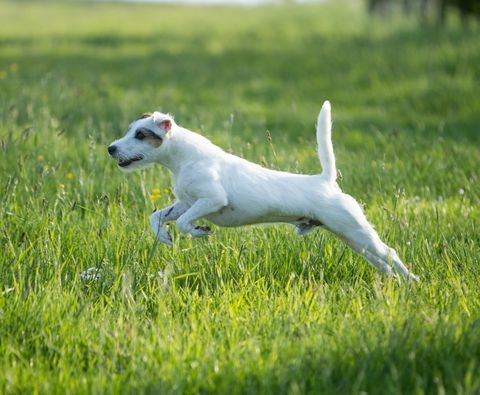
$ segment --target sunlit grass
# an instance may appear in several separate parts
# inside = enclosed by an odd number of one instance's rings
[[[466,30],[454,25],[441,31],[398,18],[368,20],[359,3],[333,2],[325,6],[238,8],[203,8],[83,3],[3,2],[0,17],[0,153],[0,393],[385,393],[479,393],[480,387],[479,185],[480,43],[477,27]],[[337,239],[322,231],[298,239],[288,225],[217,229],[211,239],[198,240],[179,235],[173,225],[174,248],[154,244],[148,218],[152,210],[173,202],[170,177],[164,169],[154,168],[138,174],[121,174],[106,153],[106,145],[123,134],[130,121],[145,111],[157,109],[172,112],[180,124],[201,132],[229,151],[274,168],[313,174],[321,171],[315,151],[314,122],[322,101],[331,99],[335,118],[333,137],[342,188],[359,199],[381,235],[422,279],[417,287],[385,279]]]

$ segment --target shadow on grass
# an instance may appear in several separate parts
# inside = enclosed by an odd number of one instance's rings
[[[302,348],[295,347],[295,339],[285,339],[285,343],[277,349],[275,363],[265,355],[266,364],[257,364],[247,355],[239,358],[237,366],[222,366],[218,374],[212,374],[213,366],[203,366],[193,382],[180,375],[175,383],[155,381],[146,384],[145,390],[149,393],[172,391],[180,393],[185,390],[202,393],[257,393],[280,394],[300,393],[397,394],[418,392],[427,393],[475,393],[480,387],[478,376],[479,367],[480,332],[478,322],[470,323],[459,333],[459,328],[449,325],[438,331],[423,327],[417,322],[406,321],[402,327],[393,328],[384,333],[355,333],[347,342],[350,346],[335,347],[335,341],[327,334],[310,342]],[[186,375],[193,372],[187,370]],[[372,332],[379,331],[372,328]]]

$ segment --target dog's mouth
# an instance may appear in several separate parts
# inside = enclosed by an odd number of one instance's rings
[[[126,167],[133,163],[141,160],[145,158],[141,155],[127,159],[120,159],[118,163],[118,166],[122,167]]]

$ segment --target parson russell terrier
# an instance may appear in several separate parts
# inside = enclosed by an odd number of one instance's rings
[[[196,226],[195,221],[205,219],[219,226],[232,227],[261,223],[287,223],[295,225],[297,235],[303,235],[318,227],[324,227],[342,239],[353,249],[379,270],[389,276],[396,276],[417,280],[416,276],[406,268],[394,250],[383,243],[354,198],[342,192],[336,182],[336,168],[331,136],[331,104],[326,100],[318,116],[317,127],[318,154],[323,171],[320,175],[303,175],[271,170],[225,152],[206,138],[176,124],[172,116],[158,112],[145,114],[129,126],[127,134],[107,147],[109,154],[118,161],[119,168],[126,172],[142,169],[154,163],[162,164],[173,173],[174,190],[177,200],[173,205],[153,213],[150,219],[156,238],[165,244],[172,245],[172,240],[165,226],[167,222],[176,220],[178,230],[196,237],[206,236],[212,233],[208,226]]]

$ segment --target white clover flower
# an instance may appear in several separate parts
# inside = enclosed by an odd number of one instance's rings
[[[158,276],[161,279],[166,279],[168,276],[167,272],[158,271],[156,274],[152,274],[149,276],[151,280],[152,279],[153,279]]]
[[[95,281],[101,278],[102,276],[101,272],[101,268],[93,267],[92,267],[81,273],[80,274],[81,279],[85,282]]]

